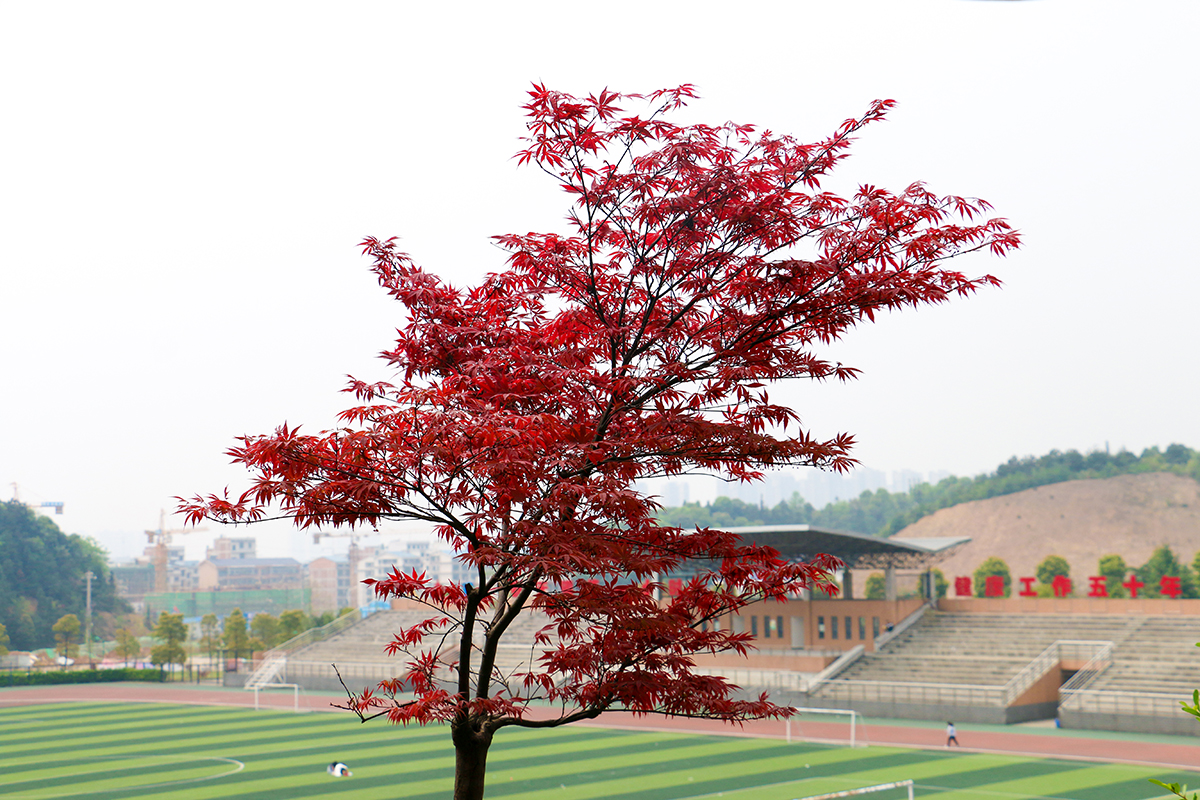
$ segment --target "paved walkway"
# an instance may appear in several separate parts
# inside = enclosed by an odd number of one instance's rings
[[[958,737],[965,751],[1001,753],[1200,770],[1200,737],[1189,737],[1064,730],[1050,727],[1002,726],[958,724]],[[131,683],[100,683],[0,689],[0,707],[58,702],[153,702],[254,707],[253,692],[208,686]],[[787,734],[784,721],[755,720],[739,728],[711,720],[638,717],[627,713],[610,712],[595,720],[581,725],[642,730],[780,738]],[[863,735],[870,745],[945,749],[944,726],[905,720],[868,720]],[[848,724],[803,718],[792,728],[798,738],[834,742],[847,742]],[[309,710],[334,711],[333,704],[345,699],[334,693],[302,693],[299,706]],[[284,710],[293,709],[292,690],[281,689],[259,692],[260,707]],[[548,718],[552,709],[534,709],[536,718]]]

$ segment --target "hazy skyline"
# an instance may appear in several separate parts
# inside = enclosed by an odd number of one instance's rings
[[[462,285],[503,266],[490,234],[558,229],[569,202],[551,180],[511,159],[525,130],[520,106],[532,80],[575,93],[646,90],[690,81],[699,90],[688,119],[748,122],[811,141],[882,96],[900,102],[888,121],[867,130],[828,188],[845,191],[862,181],[897,189],[923,179],[934,192],[984,197],[1022,232],[1025,245],[1014,257],[962,259],[963,272],[996,274],[1006,285],[947,305],[891,316],[850,333],[829,355],[864,372],[852,385],[782,385],[771,394],[795,406],[817,436],[853,432],[857,456],[867,468],[977,475],[1016,455],[1199,443],[1196,303],[1200,281],[1190,237],[1198,212],[1196,3],[871,1],[840,3],[607,3],[599,7],[528,3],[474,6],[83,3],[0,5],[0,90],[7,122],[0,131],[0,319],[7,355],[0,418],[0,500],[18,483],[26,500],[65,502],[59,525],[119,551],[174,507],[173,496],[241,488],[246,478],[222,455],[240,433],[266,433],[285,420],[313,431],[334,425],[346,376],[387,379],[379,353],[400,319],[355,246],[365,235],[394,236],[426,268]],[[311,544],[311,537],[274,528],[260,533],[267,556]],[[211,523],[190,548],[224,532]]]

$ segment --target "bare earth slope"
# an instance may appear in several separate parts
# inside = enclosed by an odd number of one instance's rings
[[[971,574],[990,555],[1006,560],[1014,577],[1034,576],[1037,564],[1048,555],[1060,555],[1070,563],[1072,577],[1083,586],[1087,576],[1096,574],[1099,557],[1112,553],[1122,556],[1131,567],[1142,565],[1159,545],[1167,544],[1181,561],[1190,564],[1200,547],[1200,482],[1168,473],[1151,473],[1096,480],[1078,480],[1039,487],[1010,495],[962,504],[936,512],[897,533],[894,538],[970,535],[972,541],[938,566],[949,577]]]

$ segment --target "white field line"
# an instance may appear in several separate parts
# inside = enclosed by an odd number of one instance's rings
[[[149,784],[140,784],[129,788],[133,791],[191,784],[226,777],[242,771],[245,767],[244,763],[235,759],[223,757],[198,757],[194,758],[160,761],[156,763],[181,764],[208,761],[223,762],[234,765],[232,770],[209,776]],[[47,800],[54,798],[82,796],[96,794],[111,793],[114,789],[100,789],[53,794],[3,795],[14,800]],[[98,760],[116,759],[123,760],[138,760],[155,759],[153,755],[147,756],[140,755],[136,756],[97,756],[88,758]],[[76,780],[92,775],[99,775],[113,770],[109,769],[85,773],[75,773],[72,777]],[[170,759],[164,755],[164,759]]]
[[[975,794],[1014,800],[1074,800],[1070,797],[1034,795],[1021,793],[958,787],[945,787],[932,784],[914,783],[914,788]],[[702,800],[715,797],[737,797],[744,793],[794,784],[798,785],[811,781],[827,780],[829,776],[805,778],[760,785],[743,787],[730,790],[713,792],[679,798],[675,800]],[[1144,800],[1178,800],[1174,794],[1144,798]]]
[[[828,775],[823,777],[804,778],[767,784],[745,787],[741,787],[726,791],[713,792],[680,798],[676,798],[676,800],[700,800],[703,798],[722,797],[727,795],[732,796],[737,796],[743,792],[754,791],[795,784],[800,784],[811,781],[828,779]]]
[[[1060,796],[1045,796],[995,790],[987,790],[978,788],[948,787],[939,786],[932,784],[914,784],[914,788],[930,789],[940,791],[949,791],[997,797],[1010,798],[1014,800],[1072,800],[1072,798]],[[1144,800],[1159,800],[1156,798],[1148,798]],[[1167,797],[1174,797],[1173,794]]]

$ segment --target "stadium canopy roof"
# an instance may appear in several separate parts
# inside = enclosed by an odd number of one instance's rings
[[[886,568],[913,569],[926,569],[940,562],[962,545],[970,541],[968,536],[914,538],[908,539],[886,538],[857,533],[822,529],[807,525],[777,525],[726,528],[728,532],[736,534],[747,541],[774,548],[787,560],[807,560],[822,552],[841,558],[852,569]]]

